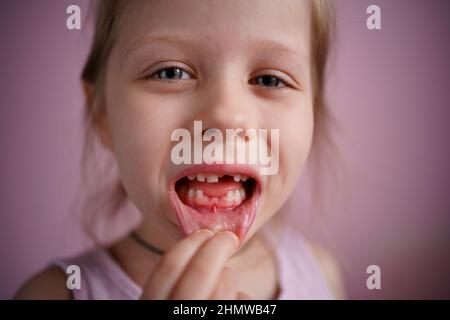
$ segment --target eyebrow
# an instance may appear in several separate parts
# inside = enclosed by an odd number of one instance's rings
[[[139,50],[143,46],[150,43],[159,42],[165,42],[174,45],[182,47],[191,44],[191,45],[197,41],[188,37],[178,36],[154,35],[148,35],[138,39],[138,40],[132,43],[126,50],[123,55],[124,59],[133,52]]]
[[[272,51],[276,51],[280,53],[284,53],[290,55],[298,56],[299,55],[305,58],[309,61],[309,56],[303,48],[301,48],[295,49],[287,44],[283,44],[282,42],[266,39],[261,40],[257,41],[258,45],[268,50]]]
[[[174,46],[183,47],[187,47],[190,45],[196,44],[199,45],[199,41],[193,38],[186,36],[176,35],[148,35],[139,39],[131,44],[126,50],[123,55],[123,59],[135,51],[139,50],[143,45],[156,42],[164,42]],[[297,56],[299,55],[306,59],[307,62],[309,62],[309,56],[303,48],[295,49],[287,44],[277,41],[269,39],[258,39],[253,42],[261,48],[272,51],[276,51],[280,53]]]

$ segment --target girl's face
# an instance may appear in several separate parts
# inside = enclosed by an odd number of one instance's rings
[[[310,18],[308,1],[237,0],[217,1],[191,0],[172,0],[168,1],[136,1],[129,4],[121,15],[117,38],[108,61],[105,76],[104,101],[107,111],[107,125],[103,134],[112,146],[119,166],[120,176],[128,195],[143,214],[143,227],[151,239],[162,248],[167,248],[185,234],[197,228],[230,229],[236,232],[242,240],[247,239],[282,206],[292,190],[309,153],[313,131],[313,111],[310,66]],[[257,165],[245,166],[206,166],[174,165],[171,156],[172,149],[176,143],[171,141],[171,133],[178,128],[187,128],[193,137],[194,121],[202,121],[202,129],[213,128],[221,130],[225,138],[225,129],[268,129],[279,129],[279,171],[274,175],[260,177]],[[233,180],[238,174],[250,176],[246,182]],[[202,182],[201,173],[212,176],[209,182]],[[267,139],[268,149],[274,142]],[[216,174],[220,182],[214,182]]]

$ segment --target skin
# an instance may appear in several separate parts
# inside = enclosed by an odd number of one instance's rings
[[[114,153],[119,167],[120,177],[129,197],[142,212],[142,223],[137,231],[146,241],[167,252],[161,257],[148,252],[127,237],[109,248],[109,252],[131,278],[143,288],[142,299],[203,299],[276,298],[278,285],[275,257],[256,231],[277,212],[293,189],[310,150],[314,126],[310,65],[310,26],[309,9],[305,1],[236,0],[222,1],[193,1],[173,0],[169,1],[138,1],[125,9],[118,37],[107,63],[101,102],[105,104],[107,114],[99,131],[103,144]],[[171,209],[167,189],[168,182],[178,168],[170,161],[170,133],[177,128],[193,128],[193,120],[203,120],[203,128],[255,128],[280,129],[280,168],[277,175],[265,177],[260,208],[246,241],[238,249],[238,239],[233,233],[202,230],[185,237],[177,226],[175,214]],[[158,79],[156,71],[172,66],[185,70],[181,80]],[[276,87],[258,85],[253,81],[259,76],[273,76],[281,80]],[[16,297],[26,297],[30,292],[24,287]],[[88,102],[92,97],[92,88],[86,85]],[[256,281],[264,277],[267,281]]]
[[[143,213],[144,221],[139,231],[150,242],[165,251],[183,237],[170,206],[167,189],[169,180],[179,168],[170,159],[171,148],[170,135],[177,128],[192,128],[194,120],[202,120],[204,128],[255,128],[280,129],[280,169],[278,174],[267,178],[264,185],[265,190],[257,219],[251,231],[253,233],[275,214],[287,198],[296,182],[310,149],[313,130],[313,113],[311,83],[309,69],[309,17],[307,8],[302,1],[273,2],[269,1],[228,1],[222,2],[194,1],[185,9],[183,0],[172,2],[158,1],[149,3],[141,2],[126,9],[120,33],[107,65],[104,96],[107,112],[103,137],[105,144],[112,148],[118,163],[121,179],[130,198]],[[145,79],[160,69],[175,64],[195,75],[195,79],[177,80]],[[280,88],[271,88],[249,84],[250,79],[266,74],[275,75],[286,80],[287,86]],[[163,36],[191,38],[187,44],[153,40]],[[266,49],[269,41],[288,47],[283,52],[278,48]],[[183,7],[182,15],[173,8]]]

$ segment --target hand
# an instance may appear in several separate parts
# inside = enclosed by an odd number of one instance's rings
[[[230,268],[225,267],[226,263],[238,247],[239,241],[235,234],[227,231],[215,233],[210,230],[198,230],[182,240],[163,256],[147,281],[140,299],[249,299],[248,295],[238,291],[236,277]]]

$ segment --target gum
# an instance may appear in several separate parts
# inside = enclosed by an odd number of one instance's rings
[[[233,208],[238,206],[245,200],[245,196],[239,200],[235,200],[229,201],[225,198],[220,197],[209,197],[205,195],[200,198],[195,197],[189,198],[186,191],[180,195],[180,199],[185,203],[193,207],[200,207],[212,209],[214,208],[222,209],[220,208],[226,209]],[[231,191],[239,190],[240,189],[235,189]]]

